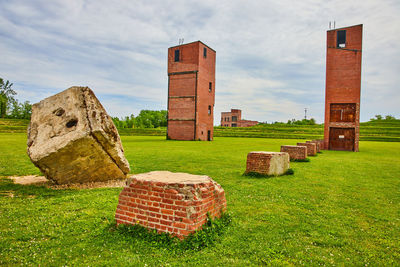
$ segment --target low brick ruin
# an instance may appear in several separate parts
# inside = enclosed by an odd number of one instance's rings
[[[64,91],[40,101],[32,106],[32,114],[28,132],[28,154],[31,160],[42,172],[47,178],[58,184],[95,182],[127,178],[126,175],[130,170],[129,164],[124,155],[122,146],[118,132],[112,121],[90,88],[86,87],[72,87]]]
[[[119,196],[119,202],[117,208],[115,217],[117,225],[124,224],[139,224],[150,229],[155,229],[159,232],[164,232],[169,233],[182,239],[186,236],[200,229],[207,220],[207,213],[211,218],[220,217],[222,212],[226,211],[226,204],[225,193],[221,186],[210,178],[211,177],[181,173],[174,173],[166,171],[154,171],[148,173],[132,175],[128,178],[127,186],[122,191]]]
[[[320,143],[317,141],[306,141],[306,143],[314,143],[316,146],[316,150],[318,154],[320,151]]]
[[[306,146],[307,148],[307,156],[313,156],[317,155],[317,151],[316,144],[314,143],[297,143],[297,146]]]
[[[324,144],[324,140],[322,139],[318,139],[316,140],[312,140],[315,142],[319,143],[319,146],[320,150],[324,150],[325,148]]]
[[[284,145],[282,146],[281,147],[281,152],[285,152],[289,154],[290,160],[305,160],[307,157],[307,148],[308,147],[304,146]]]
[[[289,164],[290,160],[289,154],[285,152],[270,152],[258,151],[256,152],[252,152],[248,153],[247,157],[247,161],[245,174],[254,173],[265,175],[270,175],[276,176],[285,174],[289,168]]]

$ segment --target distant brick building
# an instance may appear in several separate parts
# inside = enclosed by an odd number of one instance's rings
[[[360,109],[361,71],[362,47],[362,24],[344,28],[336,29],[327,31],[327,47],[326,70],[325,112],[324,137],[324,147],[333,150],[338,150],[359,151],[359,131]]]
[[[190,43],[168,48],[168,117],[167,138],[175,140],[206,140],[211,141],[213,138],[213,122],[215,95],[215,70],[216,52],[212,49],[200,41]]]
[[[256,125],[259,123],[258,121],[244,120],[241,119],[241,110],[239,109],[231,109],[231,111],[229,112],[221,112],[221,126],[228,127],[248,127]]]

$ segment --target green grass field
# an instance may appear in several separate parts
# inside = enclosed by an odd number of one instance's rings
[[[165,137],[151,136],[122,136],[123,145],[133,173],[163,170],[208,175],[222,185],[225,190],[228,203],[228,210],[234,220],[217,242],[199,251],[187,250],[175,250],[114,229],[113,218],[121,188],[74,190],[53,190],[42,187],[15,185],[5,178],[0,181],[0,265],[106,265],[110,266],[199,265],[223,265],[227,266],[260,265],[373,265],[400,265],[400,142],[360,142],[360,153],[325,151],[306,163],[290,163],[295,175],[267,178],[256,178],[243,176],[247,153],[251,151],[278,151],[282,144],[295,144],[298,140],[251,138],[217,138],[212,142],[165,141]],[[17,133],[4,134],[0,135],[0,176],[40,174],[26,155],[26,135]]]

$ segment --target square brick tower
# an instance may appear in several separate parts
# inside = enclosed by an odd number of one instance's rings
[[[211,141],[213,138],[213,122],[215,95],[215,70],[216,52],[212,49],[200,41],[190,43],[168,48],[168,118],[167,139],[178,140],[206,140]]]
[[[359,132],[360,110],[361,72],[362,46],[362,24],[344,28],[336,29],[327,31],[327,47],[326,70],[325,112],[324,137],[324,146],[330,150],[336,150],[359,151]]]

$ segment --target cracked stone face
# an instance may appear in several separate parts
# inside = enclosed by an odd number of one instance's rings
[[[125,178],[130,169],[129,164],[124,155],[119,135],[112,121],[90,88],[86,87],[73,87],[43,100],[33,105],[31,121],[28,130],[28,154],[32,161],[44,174],[47,178],[59,184],[70,183],[79,183],[97,181],[102,181]]]

